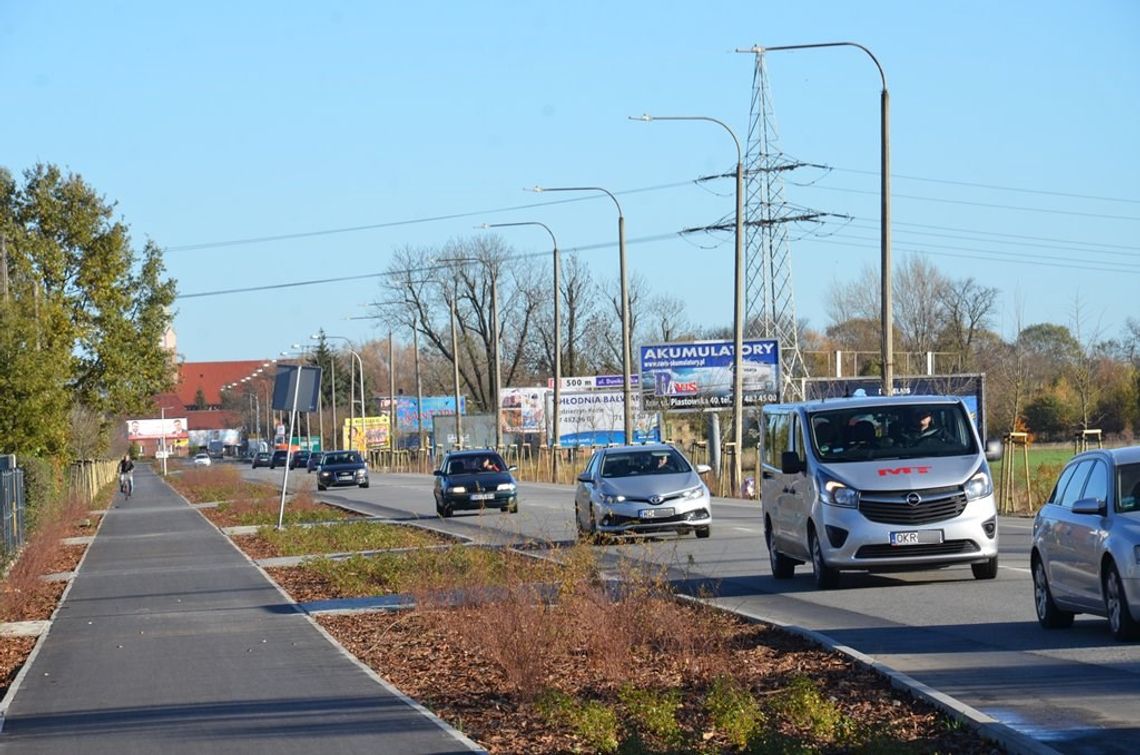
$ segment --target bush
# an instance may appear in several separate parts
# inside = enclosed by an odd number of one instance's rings
[[[24,473],[26,511],[26,525],[29,532],[35,529],[38,523],[53,506],[57,505],[63,500],[65,487],[63,466],[58,459],[43,459],[30,457],[18,461]]]
[[[722,676],[715,679],[705,699],[705,706],[711,720],[712,725],[738,747],[745,747],[760,731],[765,721],[765,717],[758,702],[751,693],[738,682],[730,677]]]

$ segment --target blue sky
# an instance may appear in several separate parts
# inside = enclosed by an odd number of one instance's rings
[[[139,247],[147,237],[168,250],[166,262],[183,295],[383,272],[401,245],[431,246],[474,233],[479,222],[543,221],[553,229],[563,250],[578,248],[602,278],[617,278],[616,212],[607,198],[525,193],[527,186],[599,185],[617,194],[626,218],[630,270],[645,276],[653,289],[686,298],[691,320],[710,326],[732,322],[732,239],[680,239],[674,232],[731,215],[732,183],[696,187],[688,181],[733,167],[736,153],[726,132],[708,123],[631,123],[635,114],[712,116],[747,138],[754,58],[734,48],[848,40],[868,46],[885,68],[890,95],[895,259],[922,252],[953,278],[971,275],[1002,290],[996,327],[1008,337],[1018,321],[1071,323],[1078,295],[1087,328],[1118,336],[1126,317],[1140,317],[1140,152],[1135,143],[1140,114],[1140,5],[1130,0],[973,2],[458,3],[300,2],[9,2],[0,3],[0,66],[7,84],[5,116],[0,122],[3,164],[17,174],[42,160],[77,172],[116,205]],[[852,48],[770,53],[765,59],[781,146],[790,158],[831,166],[831,171],[796,171],[784,189],[789,202],[855,219],[791,232],[797,314],[822,329],[829,287],[878,262],[879,77],[869,58]],[[190,361],[268,357],[320,328],[358,341],[378,336],[364,306],[382,297],[377,277],[357,281],[178,300],[175,325],[180,353]],[[542,229],[512,229],[502,237],[522,254],[550,248]],[[256,243],[217,243],[360,227],[387,226]]]

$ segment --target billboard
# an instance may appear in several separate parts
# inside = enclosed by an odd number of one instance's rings
[[[618,389],[623,386],[623,375],[597,375],[595,376],[585,376],[561,377],[559,385],[560,390]],[[639,383],[639,375],[631,375],[631,388]],[[554,378],[547,378],[547,388],[554,388]]]
[[[146,440],[167,438],[167,440],[188,439],[188,424],[186,418],[166,418],[164,419],[131,419],[127,421],[127,432],[129,440]]]
[[[453,417],[455,413],[455,396],[424,396],[423,401],[423,427],[426,433],[434,430],[433,418],[437,416],[444,417]],[[400,432],[418,432],[419,427],[416,409],[417,397],[400,395],[396,400],[397,427]],[[390,398],[384,397],[378,400],[378,413],[390,413]],[[466,397],[460,396],[460,403],[461,414],[466,414]]]
[[[563,447],[605,445],[612,443],[624,443],[624,397],[621,391],[588,390],[577,392],[561,392],[559,404],[559,445]],[[633,392],[633,442],[659,442],[661,437],[658,413],[640,411],[640,396]],[[547,397],[549,421],[553,422],[553,394]],[[547,435],[554,433],[552,427]]]
[[[212,429],[208,430],[188,430],[189,440],[190,447],[208,447],[210,441],[221,441],[224,446],[239,446],[241,442],[240,429]]]
[[[529,388],[505,388],[500,390],[500,421],[503,432],[536,434],[546,432],[545,407],[548,389],[541,387],[531,387]]]
[[[364,453],[368,450],[390,449],[389,417],[385,415],[374,416],[347,418],[343,422],[341,448],[357,450]]]
[[[645,409],[664,409],[686,411],[732,407],[734,342],[725,340],[669,343],[640,347],[641,390]],[[754,406],[779,401],[779,347],[775,339],[750,339],[743,342],[742,358],[742,406]]]

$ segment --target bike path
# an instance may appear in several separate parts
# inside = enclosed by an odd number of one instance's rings
[[[0,753],[270,753],[451,753],[481,751],[477,745],[398,692],[345,651],[279,591],[267,577],[219,531],[149,469],[135,471],[135,493],[129,500],[117,495],[54,617],[9,696],[0,737]]]

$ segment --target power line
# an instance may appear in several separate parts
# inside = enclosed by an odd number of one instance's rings
[[[1054,244],[1032,243],[1028,241],[1011,241],[1000,239],[988,239],[975,236],[917,231],[903,229],[899,233],[917,236],[929,236],[937,238],[956,239],[971,241],[981,241],[989,243],[1064,251],[1078,251],[1099,254],[1129,257],[1135,257],[1139,250],[1119,251],[1111,249],[1103,249],[1089,248],[1077,250],[1072,247],[1077,245],[1098,246],[1089,242],[1068,242],[1059,240]],[[878,230],[878,225],[853,223],[849,226],[861,230]],[[974,233],[968,231],[964,233]]]

